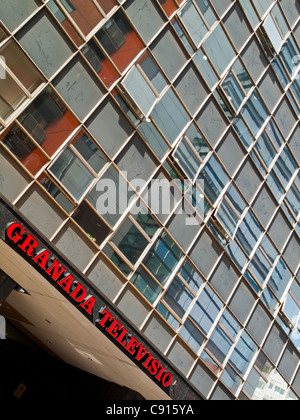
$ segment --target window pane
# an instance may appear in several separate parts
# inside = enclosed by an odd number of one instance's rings
[[[21,2],[18,0],[1,0],[0,7],[0,13],[1,19],[10,31],[13,31],[26,19],[36,10],[39,5],[36,0],[22,0]]]
[[[124,143],[132,132],[133,128],[123,115],[121,110],[115,105],[112,99],[108,98],[107,100],[103,101],[88,121],[86,125],[101,147],[112,157],[114,156],[119,149]]]
[[[84,119],[88,113],[92,110],[102,97],[105,92],[91,74],[83,62],[77,57],[58,77],[54,83],[56,88],[60,94],[79,118]]]
[[[111,58],[119,70],[123,72],[134,59],[144,48],[141,42],[133,29],[123,15],[122,12],[117,12],[103,27],[96,35],[99,41]]]
[[[221,363],[223,363],[231,348],[233,344],[231,340],[228,337],[223,331],[220,327],[216,327],[209,341],[206,346],[206,349],[210,351],[215,358]]]
[[[25,55],[17,46],[14,42],[8,42],[5,47],[0,50],[0,55],[4,57],[6,63],[9,68],[27,90],[32,94],[37,88],[44,80],[40,74],[34,66],[28,59]]]
[[[5,120],[27,99],[27,96],[11,76],[7,72],[5,79],[0,78],[0,117]],[[2,67],[0,62],[0,71],[4,74],[5,70],[2,71],[1,67]]]
[[[111,232],[107,226],[100,218],[94,210],[84,201],[78,208],[72,217],[93,241],[99,245],[102,243]]]
[[[92,30],[103,18],[103,16],[99,10],[95,5],[92,0],[85,0],[84,4],[75,0],[76,1],[64,0],[58,0],[64,7],[83,33],[84,35],[88,35]]]
[[[71,143],[86,161],[97,174],[103,168],[107,162],[106,158],[103,154],[91,140],[88,136],[84,131],[80,131],[78,135],[73,139]]]
[[[182,10],[179,15],[187,31],[196,45],[197,46],[200,44],[204,37],[208,32],[208,30],[205,25],[202,19],[191,0],[187,4]]]
[[[91,184],[94,179],[93,175],[91,174],[85,166],[79,159],[70,149],[66,149],[59,157],[51,167],[50,171],[73,196],[76,200],[80,200],[83,195]]]
[[[199,170],[201,165],[201,161],[200,160],[195,154],[185,139],[183,138],[180,143],[174,155],[174,156],[177,160],[179,164],[191,180],[193,181],[197,174]]]
[[[176,11],[177,7],[174,2],[173,0],[158,0],[161,5],[161,6],[165,12],[168,17],[169,17]]]
[[[175,77],[186,62],[186,56],[176,39],[171,30],[167,29],[161,34],[151,47],[151,51],[161,67],[169,78],[171,81]]]
[[[74,116],[51,87],[47,87],[44,92],[39,95],[30,105],[23,114],[19,117],[19,121],[41,147],[45,150],[48,155],[52,156],[59,148],[79,124]]]
[[[136,263],[141,256],[148,244],[147,240],[140,232],[134,224],[128,219],[121,225],[121,226],[113,237],[112,241],[128,259],[132,264],[136,264]]]
[[[73,49],[65,37],[52,19],[44,10],[33,19],[18,33],[17,38],[21,45],[45,75],[49,78],[68,60],[73,53]]]
[[[15,125],[6,136],[2,141],[9,149],[20,161],[33,175],[36,175],[37,173],[48,161],[46,157],[43,154],[35,145],[25,133],[16,125]]]
[[[96,0],[96,1],[100,6],[102,9],[106,14],[110,12],[116,5],[116,4],[115,0]]]
[[[188,318],[180,330],[179,334],[190,347],[191,347],[197,354],[200,349],[201,346],[205,340],[205,338],[201,333],[189,319]]]
[[[207,336],[209,332],[219,313],[223,306],[221,301],[212,290],[208,285],[202,292],[198,300],[194,306],[190,314],[191,319],[193,320]]]
[[[148,53],[147,53],[142,56],[138,63],[158,93],[160,94],[167,85],[167,83],[161,72],[153,60]]]
[[[102,81],[109,89],[113,84],[119,77],[117,72],[112,65],[109,60],[104,54],[98,46],[94,40],[92,40],[82,48],[82,52]]]
[[[147,273],[145,269],[141,268],[139,268],[135,273],[131,279],[131,281],[135,286],[146,298],[149,302],[153,304],[159,295],[162,291],[162,289],[148,273]]]
[[[73,210],[75,206],[74,205],[62,192],[48,175],[44,172],[38,179],[38,181],[45,189],[60,205],[67,213],[69,213]]]
[[[179,273],[184,279],[192,289],[196,294],[197,292],[203,283],[203,279],[202,278],[198,273],[187,260],[183,265],[179,272]]]
[[[169,89],[160,101],[155,107],[151,114],[155,122],[161,130],[169,142],[173,144],[174,142],[190,120],[188,115],[176,96],[172,89]]]
[[[181,318],[183,317],[190,306],[194,297],[191,293],[183,284],[178,278],[175,278],[165,294],[163,298],[168,305],[172,308],[177,315]]]
[[[150,110],[154,104],[157,98],[153,91],[148,84],[143,76],[138,69],[134,66],[125,79],[122,83],[144,114],[147,116]]]
[[[253,358],[256,351],[257,351],[257,347],[253,341],[248,335],[245,331],[244,331],[234,350],[234,351],[230,359],[231,363],[234,367],[241,375],[245,374]]]
[[[126,12],[131,19],[140,34],[145,42],[148,43],[160,29],[164,23],[164,20],[159,12],[158,8],[153,0],[130,0],[125,4],[125,8]]]
[[[216,68],[220,75],[222,75],[228,66],[235,56],[235,53],[225,33],[220,24],[214,30],[207,40],[205,41],[204,46],[205,51],[206,50],[207,54],[211,59]]]
[[[166,232],[163,232],[159,238],[153,246],[143,262],[145,265],[155,277],[162,285],[165,285],[179,261],[182,256],[182,254],[180,250],[177,246],[172,240]]]
[[[247,102],[243,108],[241,112],[245,120],[249,126],[255,136],[257,135],[262,126],[265,122],[268,116],[268,112],[265,107],[257,93],[258,92],[254,92]]]

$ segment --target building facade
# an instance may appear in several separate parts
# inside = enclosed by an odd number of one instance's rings
[[[0,156],[1,272],[20,287],[8,296],[5,305],[18,313],[18,325],[63,359],[74,365],[139,392],[146,398],[201,399],[267,399],[298,400],[300,393],[299,351],[300,341],[299,213],[300,181],[299,167],[300,153],[300,4],[296,0],[0,0]],[[84,301],[76,292],[79,283],[87,293]],[[17,319],[7,310],[6,315],[13,320]],[[74,282],[67,283],[66,273]],[[117,373],[117,362],[123,374]]]

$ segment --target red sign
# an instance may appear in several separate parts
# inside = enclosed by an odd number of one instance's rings
[[[72,298],[72,300],[87,312],[91,317],[96,300],[93,296],[89,295],[85,287],[75,279],[71,274],[67,273],[67,269],[62,265],[46,250],[42,250],[38,253],[36,253],[39,243],[20,223],[13,223],[8,226],[6,233],[9,239],[15,244],[36,264],[59,286]],[[96,325],[102,327],[110,335],[114,338],[117,343],[123,347],[131,355],[158,381],[162,383],[164,387],[169,387],[173,379],[172,374],[167,372],[158,360],[134,337],[104,308],[99,314],[101,319],[97,321]]]

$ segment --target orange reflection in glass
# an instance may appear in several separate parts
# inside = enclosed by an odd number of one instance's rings
[[[74,130],[78,127],[79,123],[64,103],[58,96],[50,86],[44,92],[37,97],[34,101],[18,119],[23,126],[34,139],[49,156],[53,155],[65,141]]]
[[[3,139],[2,142],[25,167],[35,176],[39,171],[48,161],[46,157],[31,140],[21,129],[18,125],[14,125],[10,131],[6,135]]]
[[[103,53],[99,47],[93,39],[87,45],[83,47],[82,51],[88,61],[105,85],[110,88],[115,81],[119,78],[119,75],[107,57]]]
[[[117,12],[98,33],[96,36],[118,69],[123,72],[134,59],[144,48],[142,43],[133,29],[123,15],[122,12]]]
[[[159,0],[159,2],[161,5],[161,6],[165,12],[168,17],[171,17],[173,13],[177,10],[177,7],[173,0]]]
[[[113,0],[96,0],[96,1],[100,6],[102,9],[106,14],[110,12],[116,5],[116,2]]]
[[[83,33],[84,35],[88,35],[103,18],[103,16],[99,9],[96,6],[92,0],[72,0],[72,2],[65,0],[59,0],[64,7],[75,22]]]

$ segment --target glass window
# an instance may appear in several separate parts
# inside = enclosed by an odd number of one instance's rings
[[[222,191],[228,182],[229,178],[223,169],[218,161],[215,156],[212,156],[209,161],[205,166],[205,168],[200,172],[199,179],[204,179],[204,192],[212,204],[214,204],[220,195]]]
[[[134,274],[131,279],[131,281],[135,286],[146,298],[152,305],[162,291],[162,289],[149,274],[146,270],[141,267],[134,273]]]
[[[272,15],[269,15],[265,21],[263,25],[277,53],[278,54],[281,49],[281,47],[283,40],[282,36],[280,32],[273,19]]]
[[[75,10],[71,3],[67,3],[65,2],[69,0],[64,0],[64,4],[66,5],[65,10],[60,8],[57,3],[53,0],[49,0],[47,4],[48,9],[49,8],[61,25],[69,35],[78,47],[80,47],[84,42],[78,31],[75,28],[67,17],[68,11],[73,12],[71,11]]]
[[[159,303],[156,308],[159,313],[169,324],[174,330],[177,330],[180,325],[180,324],[176,318],[170,313],[162,303]]]
[[[130,219],[126,219],[126,220],[121,226],[115,234],[112,241],[120,250],[129,261],[134,265],[136,264],[138,260],[141,256],[148,244],[148,240],[144,237],[137,227],[134,225]]]
[[[256,170],[255,166],[250,159],[247,159],[236,177],[236,183],[238,187],[248,202],[251,202],[259,187],[262,181],[258,171]]]
[[[118,69],[122,72],[125,70],[134,59],[144,48],[142,43],[139,39],[133,28],[130,25],[121,11],[118,11],[101,29],[96,35],[100,43],[106,51]]]
[[[211,7],[207,1],[208,0],[195,0],[195,2],[200,11],[205,19],[209,26],[213,26],[213,25],[216,21],[217,20],[215,15],[213,12]]]
[[[153,0],[130,0],[125,4],[125,8],[126,12],[131,19],[138,31],[141,35],[144,41],[147,43],[152,39],[162,26],[164,24],[164,20],[158,8]]]
[[[114,68],[110,61],[104,54],[99,47],[96,42],[92,39],[91,41],[82,48],[82,52],[102,81],[109,89],[113,84],[119,77],[118,73]]]
[[[200,275],[188,261],[185,261],[185,262],[179,272],[179,274],[186,282],[196,294],[198,291],[203,283],[203,279]]]
[[[49,86],[33,101],[23,114],[19,117],[19,121],[27,131],[44,150],[49,156],[53,156],[53,155],[71,134],[79,124],[71,112],[51,87]]]
[[[74,205],[66,195],[62,191],[54,181],[54,180],[50,178],[48,174],[45,171],[38,179],[38,181],[44,188],[57,202],[67,213],[69,213],[74,210]]]
[[[70,58],[73,53],[73,49],[54,21],[44,10],[35,17],[18,33],[17,38],[21,45],[32,59],[46,76],[49,78],[54,75],[61,66]]]
[[[279,300],[281,300],[292,277],[292,274],[284,262],[281,258],[277,264],[272,274],[268,284],[272,289]]]
[[[146,120],[145,119],[141,125],[140,124],[139,131],[140,133],[146,141],[152,150],[157,156],[160,160],[164,157],[166,153],[169,149],[169,147],[152,122],[150,122]]]
[[[158,0],[162,8],[168,17],[169,17],[177,10],[177,6],[175,4],[173,0]]]
[[[133,130],[133,128],[123,115],[119,108],[114,104],[113,99],[109,98],[102,102],[100,106],[86,123],[87,127],[96,140],[111,157],[113,157],[119,149],[129,137]]]
[[[158,224],[155,220],[148,212],[144,206],[139,203],[138,207],[141,211],[136,214],[132,215],[132,216],[136,222],[140,225],[147,235],[152,239],[155,234],[159,228]],[[132,212],[136,213],[136,208],[134,208]]]
[[[123,274],[127,278],[132,271],[131,269],[124,261],[116,251],[112,248],[110,244],[104,245],[103,252],[111,261]],[[109,284],[111,281],[111,271],[109,271]],[[99,272],[97,270],[97,276],[99,276]]]
[[[221,377],[221,381],[235,394],[239,388],[242,382],[241,378],[238,375],[230,366],[227,366],[224,372]]]
[[[186,62],[187,58],[185,53],[184,53],[171,29],[166,29],[151,46],[151,50],[154,56],[170,80],[173,80],[178,73]]]
[[[196,118],[196,122],[208,141],[209,141],[210,145],[214,147],[223,134],[227,127],[228,121],[214,98],[212,96],[205,104],[205,105]]]
[[[208,285],[205,287],[190,313],[190,317],[197,326],[203,331],[207,336],[211,328],[218,316],[223,306],[221,301],[212,290]]]
[[[222,141],[219,146],[217,150],[218,155],[229,173],[233,176],[238,167],[244,159],[245,155],[245,151],[240,141],[235,134],[233,130],[229,130]]]
[[[164,231],[159,237],[151,249],[143,262],[143,263],[158,281],[163,285],[165,285],[172,273],[175,268],[179,262],[183,254],[167,233]]]
[[[181,167],[192,181],[194,180],[199,170],[201,165],[201,161],[200,160],[193,151],[191,147],[185,138],[183,138],[179,144],[174,155],[175,158]]]
[[[258,133],[268,117],[268,112],[260,98],[257,92],[255,91],[248,100],[246,104],[241,111],[241,115],[242,114],[246,122],[255,136],[257,136]]]
[[[292,130],[295,126],[297,122],[297,118],[294,113],[292,108],[287,98],[285,96],[284,98],[280,104],[280,105],[274,115],[274,118],[284,137],[288,138]]]
[[[54,84],[60,94],[79,118],[84,119],[91,111],[103,96],[104,90],[90,72],[83,62],[77,56],[74,61],[61,73],[55,81]]]
[[[191,0],[189,0],[185,7],[181,10],[178,14],[186,29],[189,34],[197,47],[199,45],[205,36],[209,32],[203,20],[195,6]]]
[[[21,129],[18,125],[14,125],[11,129],[6,135],[2,141],[4,145],[8,148],[33,175],[36,175],[43,166],[48,163],[48,159],[44,155],[25,133]]]
[[[220,327],[216,327],[211,336],[211,337],[206,346],[206,348],[221,364],[223,363],[231,348],[233,344],[232,342],[222,329]]]
[[[192,302],[194,297],[190,291],[183,284],[177,276],[173,281],[164,295],[163,299],[177,315],[182,319],[189,308]]]
[[[135,65],[128,74],[122,83],[125,88],[131,96],[142,111],[144,115],[148,116],[150,111],[154,105],[157,99],[156,95],[147,82],[139,70]]]
[[[251,210],[249,210],[241,224],[237,232],[236,237],[239,242],[247,254],[250,255],[255,246],[259,239],[262,233],[262,229],[253,214]]]
[[[97,213],[93,210],[89,204],[84,201],[77,209],[73,215],[73,218],[85,232],[91,240],[99,245],[104,241],[111,232],[109,228],[100,218]]]
[[[129,202],[133,199],[134,193],[126,181],[112,164],[105,172],[95,186],[88,194],[87,199],[94,208],[104,219],[108,223],[112,226],[114,226],[120,218],[126,211]]]
[[[37,9],[41,5],[35,0],[25,0],[21,2],[18,0],[2,0],[0,6],[0,13],[1,19],[8,29],[12,32]]]
[[[77,201],[81,199],[94,180],[94,177],[90,171],[71,149],[67,148],[56,160],[53,165],[48,169],[63,186]]]
[[[103,16],[92,0],[85,0],[84,4],[79,2],[67,0],[59,0],[60,3],[69,14],[74,21],[78,26],[84,35],[88,35],[93,29],[103,18]]]
[[[199,352],[201,346],[204,342],[205,341],[205,337],[203,335],[189,319],[188,318],[180,330],[179,334],[188,345],[197,353]]]
[[[75,137],[72,141],[71,144],[85,160],[90,166],[97,174],[101,171],[107,162],[106,158],[85,132],[82,129]]]
[[[167,85],[167,83],[158,67],[152,58],[149,53],[145,53],[142,57],[138,62],[138,66],[140,70],[144,73],[144,76],[150,83],[154,88],[158,94],[161,94]]]
[[[287,147],[285,147],[282,151],[276,162],[274,166],[274,171],[278,177],[285,189],[288,185],[294,174],[297,169],[297,165]]]
[[[220,75],[222,75],[228,66],[235,57],[236,56],[234,51],[224,31],[219,24],[213,31],[209,37],[204,44],[204,48],[208,56],[209,56]]]
[[[251,40],[247,46],[243,51],[242,58],[249,73],[256,83],[265,69],[268,65],[268,61],[265,56],[259,43],[255,37],[251,39]]]
[[[38,71],[19,48],[14,41],[9,41],[4,47],[0,49],[0,56],[2,57],[0,61],[0,75],[4,74],[6,77],[0,77],[0,117],[5,120],[29,97],[29,93],[33,93],[44,81],[44,80]]]
[[[190,120],[188,115],[178,99],[172,89],[170,88],[163,97],[160,101],[155,107],[151,114],[151,116],[162,132],[170,143],[173,144],[185,127]]]
[[[118,157],[115,162],[121,172],[123,172],[129,181],[133,183],[133,187],[138,188],[142,188],[146,183],[155,170],[157,165],[156,159],[150,150],[143,143],[138,135],[135,135]]]
[[[230,359],[230,362],[237,371],[239,373],[244,376],[258,348],[248,334],[244,331],[236,346],[232,355]]]
[[[210,89],[211,89],[215,86],[218,81],[218,78],[209,61],[207,56],[206,55],[202,50],[203,49],[199,49],[196,53],[193,59],[197,67]]]
[[[229,258],[225,254],[222,258],[210,280],[210,283],[222,298],[226,301],[229,297],[238,282],[240,275],[238,271],[234,267]]]
[[[193,115],[197,112],[204,101],[207,97],[209,93],[208,89],[206,89],[205,85],[197,70],[193,64],[190,64],[180,76],[176,82],[175,87],[181,98],[189,110],[192,115]]]
[[[251,35],[251,29],[249,25],[241,8],[237,2],[227,15],[224,20],[224,24],[227,31],[228,31],[229,35],[237,50],[240,50]]]
[[[116,7],[116,3],[115,0],[96,0],[96,1],[100,6],[103,11],[107,14],[115,7]]]

